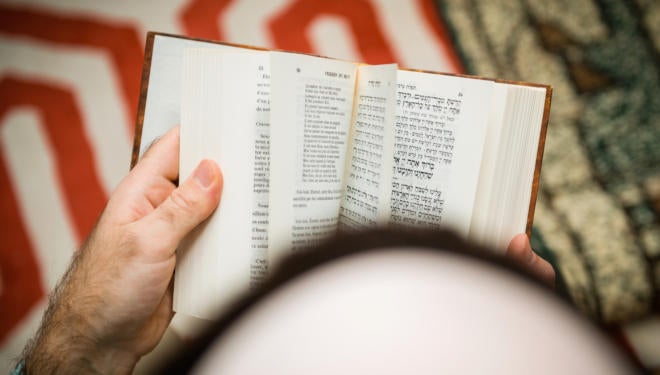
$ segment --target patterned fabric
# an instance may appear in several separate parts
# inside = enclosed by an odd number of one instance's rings
[[[397,62],[402,65],[431,70],[462,72],[461,65],[431,0],[398,1],[358,0],[166,0],[152,1],[6,0],[0,2],[0,217],[0,237],[3,241],[0,253],[0,372],[9,372],[11,362],[34,332],[42,314],[46,295],[65,269],[72,253],[91,228],[111,191],[128,171],[134,123],[136,116],[146,31],[152,30],[253,45],[321,54],[356,61],[375,63]]]
[[[541,178],[541,187],[535,218],[533,246],[553,259],[567,286],[568,292],[577,305],[587,313],[606,322],[624,321],[642,316],[658,303],[660,284],[660,86],[658,51],[660,47],[660,1],[590,0],[571,1],[553,0],[511,0],[477,1],[450,0],[439,5],[470,73],[553,84],[554,93]]]

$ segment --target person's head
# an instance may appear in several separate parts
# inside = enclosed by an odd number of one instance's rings
[[[526,271],[485,249],[464,241],[449,232],[376,230],[359,233],[343,234],[314,249],[294,255],[278,267],[262,290],[240,302],[195,349],[168,366],[177,366],[177,372],[244,374],[274,372],[291,374],[402,373],[620,373],[633,372],[627,361],[600,332],[543,284],[527,275]]]

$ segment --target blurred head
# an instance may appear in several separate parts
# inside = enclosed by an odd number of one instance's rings
[[[375,231],[341,236],[316,249],[294,257],[282,265],[265,289],[240,303],[235,310],[221,321],[211,335],[192,353],[178,364],[199,374],[259,374],[272,372],[289,374],[440,373],[580,373],[617,374],[632,372],[630,365],[605,336],[550,290],[503,260],[490,256],[488,251],[466,243],[449,233]]]

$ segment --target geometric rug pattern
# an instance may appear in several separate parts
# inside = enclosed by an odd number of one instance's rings
[[[167,0],[155,1],[3,0],[0,4],[0,221],[0,237],[4,240],[0,250],[0,372],[7,368],[37,327],[46,301],[46,295],[65,270],[72,254],[89,231],[115,186],[128,171],[138,100],[146,32],[150,30],[259,46],[312,53],[371,63],[397,63],[422,69],[462,72],[463,68],[432,0],[397,1],[377,0]]]

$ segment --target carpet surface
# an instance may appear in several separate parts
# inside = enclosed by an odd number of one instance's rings
[[[660,278],[660,88],[658,53],[660,46],[660,1],[589,0],[463,1],[457,0],[437,3],[449,27],[469,73],[552,84],[554,88],[552,108],[541,177],[541,186],[534,224],[533,246],[555,263],[573,300],[583,311],[604,322],[620,322],[646,315],[658,302]]]
[[[345,0],[157,0],[143,1],[125,0],[94,2],[79,0],[2,0],[0,4],[0,224],[0,281],[0,371],[5,373],[39,324],[48,293],[67,267],[71,255],[89,232],[112,190],[128,171],[141,76],[146,32],[150,30],[266,47],[312,53],[375,64],[396,62],[402,65],[432,70],[461,72],[463,68],[432,0],[395,1]]]
[[[396,62],[403,66],[439,71],[458,72],[550,84],[555,87],[533,235],[534,247],[555,264],[570,297],[579,308],[593,318],[607,323],[639,319],[658,307],[660,278],[660,107],[658,51],[660,47],[660,2],[649,0],[499,0],[487,1],[465,0],[271,0],[186,0],[93,2],[78,0],[1,0],[0,7],[0,236],[5,241],[0,248],[0,371],[6,369],[38,325],[48,292],[66,268],[71,255],[92,227],[112,190],[127,172],[137,107],[145,34],[149,30],[311,53],[376,64]]]

